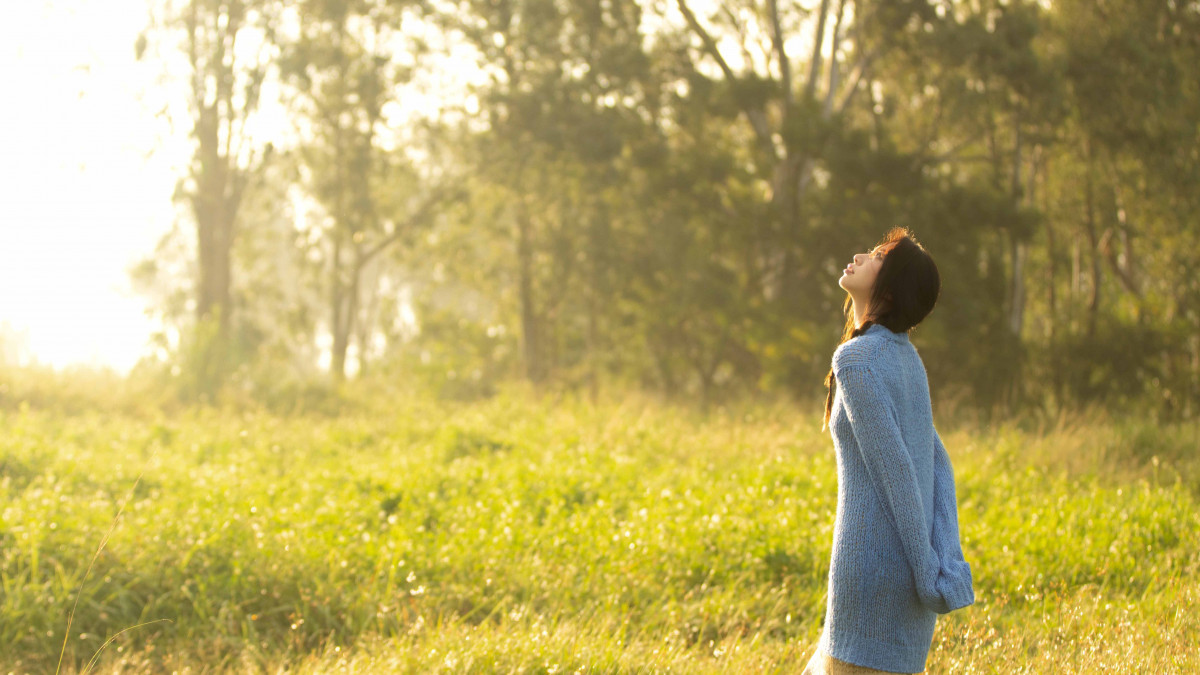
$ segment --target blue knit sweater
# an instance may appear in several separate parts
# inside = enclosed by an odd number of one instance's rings
[[[960,547],[954,479],[948,454],[934,428],[926,370],[908,336],[875,323],[863,334],[840,345],[832,358],[837,388],[829,421],[837,459],[838,495],[825,622],[819,645],[838,660],[891,672],[914,673],[924,670],[938,614],[952,611],[974,603],[971,571]]]

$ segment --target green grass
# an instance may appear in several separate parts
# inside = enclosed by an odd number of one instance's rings
[[[122,634],[100,654],[98,672],[798,672],[820,632],[836,493],[832,442],[819,429],[818,411],[786,406],[748,406],[705,418],[636,398],[596,407],[506,395],[482,404],[436,404],[416,398],[389,402],[387,410],[329,419],[197,411],[157,417],[139,413],[0,412],[0,672],[54,672],[71,607],[88,563],[127,494],[130,502],[82,590],[67,646],[64,672],[79,672],[108,637],[132,625],[169,619]],[[1196,425],[1162,426],[1097,418],[1033,428],[942,429],[956,467],[964,548],[976,580],[977,604],[940,620],[929,662],[930,673],[1195,672],[1200,664],[1200,555],[1200,465]]]

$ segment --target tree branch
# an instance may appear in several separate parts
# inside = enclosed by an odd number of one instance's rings
[[[724,14],[737,33],[740,50],[745,63],[752,64],[754,60],[748,45],[749,40],[744,24],[734,12],[729,5],[722,5],[721,9]]]
[[[736,81],[737,77],[726,61],[720,53],[716,43],[699,22],[695,15],[684,0],[677,0],[678,7],[689,25],[701,40],[707,53],[714,58],[729,81]]]
[[[853,80],[837,108],[839,114],[845,111],[857,91],[862,80],[868,71],[870,65],[879,53],[879,49],[874,49],[859,60],[855,67],[854,72],[852,76]]]
[[[784,47],[784,42],[778,8],[778,0],[770,0],[769,7],[772,26],[772,42],[779,64],[783,93],[784,119],[788,118],[793,100],[791,64]]]
[[[364,252],[359,259],[359,266],[361,267],[400,239],[413,227],[430,216],[434,208],[446,199],[452,196],[463,196],[465,192],[462,186],[451,188],[442,187],[429,194],[416,210],[401,224],[396,225],[390,233]]]
[[[730,84],[739,81],[737,76],[720,53],[715,41],[707,32],[699,22],[695,15],[684,0],[677,0],[678,6],[688,24],[701,40],[707,53],[714,58]],[[762,110],[744,105],[743,109],[764,149],[773,157],[778,157],[778,153],[765,115]]]
[[[809,75],[805,90],[805,99],[812,99],[815,94],[815,85],[820,72],[822,58],[821,51],[823,45],[825,29],[830,0],[821,0],[817,26],[815,30]]]
[[[823,117],[827,119],[830,115],[838,83],[839,71],[838,49],[840,41],[846,0],[839,0],[837,14],[831,44],[831,57],[829,79],[823,109]]]

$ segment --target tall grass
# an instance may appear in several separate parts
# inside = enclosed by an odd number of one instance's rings
[[[336,417],[290,417],[187,410],[170,416],[24,410],[0,415],[0,672],[52,671],[65,637],[65,672],[79,671],[106,640],[128,626],[169,619],[117,637],[98,659],[101,672],[796,672],[820,633],[836,492],[835,461],[818,417],[786,406],[743,406],[704,417],[635,397],[594,406],[505,395],[481,404],[437,404],[415,397],[390,401],[386,411]],[[964,549],[975,573],[978,604],[941,619],[930,658],[929,672],[1195,672],[1200,621],[1191,610],[1200,594],[1195,426],[1154,426],[1129,420],[1063,418],[1034,429],[1018,424],[985,429],[939,427],[955,461]],[[69,636],[65,621],[94,548],[136,476],[145,473],[83,589]]]

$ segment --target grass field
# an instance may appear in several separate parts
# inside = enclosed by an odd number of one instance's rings
[[[55,672],[75,594],[82,586],[61,672],[80,673],[109,637],[133,625],[99,653],[91,672],[679,672],[799,672],[820,633],[836,492],[832,442],[819,428],[818,410],[762,406],[720,411],[708,418],[636,398],[598,406],[543,402],[505,395],[481,404],[436,404],[415,399],[391,402],[387,410],[332,418],[196,412],[161,415],[13,411],[0,413],[0,672]],[[930,673],[1200,673],[1200,432],[1196,425],[1169,426],[1096,418],[1045,426],[939,427],[955,465],[964,551],[975,573],[977,604],[940,619],[928,665]],[[85,570],[123,502],[124,510],[84,585]]]

